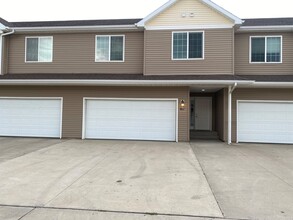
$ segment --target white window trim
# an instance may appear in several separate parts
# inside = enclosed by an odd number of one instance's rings
[[[25,37],[25,63],[48,63],[53,62],[53,53],[54,47],[53,36],[27,36],[29,37]],[[39,43],[41,38],[51,38],[52,42],[52,53],[51,60],[47,61],[39,61],[39,49],[40,45]],[[27,61],[27,39],[29,39],[30,38],[37,38],[38,40],[38,61]]]
[[[96,35],[95,38],[95,62],[100,63],[116,62],[121,63],[121,62],[125,62],[125,35]],[[97,37],[108,37],[109,39],[109,55],[108,59],[110,60],[102,61],[97,60],[97,55],[96,57],[97,51]],[[111,55],[111,37],[123,37],[123,55],[122,60],[115,60],[111,61],[110,59]]]
[[[249,63],[252,64],[281,64],[283,61],[283,36],[281,35],[265,35],[263,36],[250,36],[249,43]],[[269,37],[279,37],[281,41],[280,44],[280,62],[267,62],[267,38],[271,38]],[[252,58],[251,54],[252,50],[252,38],[265,38],[265,61],[263,62],[254,62],[251,60]]]
[[[195,60],[204,60],[205,58],[205,32],[203,31],[174,31],[172,32],[171,49],[172,47],[171,54],[171,60],[178,61]],[[173,47],[174,33],[187,33],[187,58],[174,58],[173,55]],[[202,58],[188,58],[189,56],[189,33],[202,33],[203,38],[202,53]]]

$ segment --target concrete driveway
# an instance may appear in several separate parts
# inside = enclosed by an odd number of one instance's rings
[[[190,143],[195,152],[197,158],[200,163],[224,216],[228,218],[245,219],[293,219],[293,145],[245,144],[236,144],[229,146],[218,141],[199,141]]]
[[[0,219],[53,219],[52,216],[60,216],[55,219],[93,219],[98,216],[102,219],[190,219],[201,219],[200,216],[211,217],[223,217],[220,209],[198,162],[191,148],[189,143],[146,142],[128,141],[64,140],[20,138],[0,138]]]

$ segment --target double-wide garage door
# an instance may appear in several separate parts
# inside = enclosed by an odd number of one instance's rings
[[[62,102],[61,98],[56,99],[54,98],[50,99],[40,98],[42,99],[32,98],[0,98],[0,136],[8,136],[31,137],[48,137],[61,138],[62,107]]]
[[[247,142],[270,143],[293,143],[293,103],[291,102],[265,101],[267,102],[255,101],[239,101],[238,104],[237,120],[238,138],[238,142]]]
[[[172,141],[176,141],[177,105],[175,100],[147,100],[99,99],[85,99],[84,102],[83,138],[96,139],[118,139],[141,140],[153,140]]]

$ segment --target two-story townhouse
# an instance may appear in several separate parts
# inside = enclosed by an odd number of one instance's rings
[[[293,18],[257,19],[241,19],[232,14],[209,0],[171,0],[143,19],[98,20],[35,22],[10,22],[0,19],[0,72],[0,136],[17,136],[98,139],[116,139],[178,141],[190,141],[190,130],[218,131],[220,139],[229,142],[293,143],[293,28]]]

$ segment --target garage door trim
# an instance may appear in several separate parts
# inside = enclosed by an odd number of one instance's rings
[[[25,99],[30,100],[59,100],[61,101],[60,108],[61,108],[60,111],[60,133],[59,138],[62,139],[62,135],[63,119],[63,97],[10,97],[4,96],[6,97],[0,97],[0,99],[13,99],[18,100],[16,99],[23,100]]]
[[[86,115],[86,101],[89,100],[115,100],[119,101],[123,100],[128,101],[175,101],[176,106],[175,113],[175,141],[178,142],[178,99],[174,98],[104,98],[88,97],[84,97],[83,100],[83,106],[82,125],[82,139],[85,139],[86,127],[85,119]]]
[[[287,100],[237,100],[236,103],[236,115],[237,113],[236,122],[237,126],[236,127],[237,130],[236,135],[236,143],[239,143],[238,139],[239,135],[239,103],[293,103],[293,101]]]

